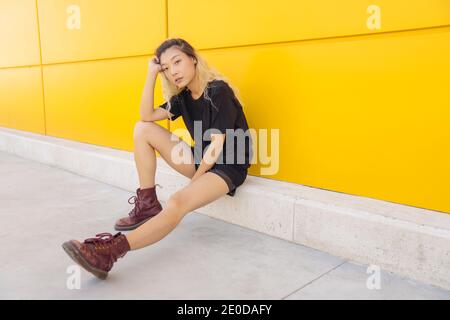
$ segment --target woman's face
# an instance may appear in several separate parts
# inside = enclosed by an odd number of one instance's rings
[[[170,47],[163,52],[160,57],[160,62],[162,69],[164,75],[168,80],[179,88],[181,88],[188,85],[194,77],[195,73],[195,68],[194,59],[183,52],[176,47]]]

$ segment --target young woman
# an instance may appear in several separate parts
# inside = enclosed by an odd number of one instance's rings
[[[127,216],[118,220],[115,225],[116,231],[135,230],[125,236],[120,231],[114,235],[107,233],[101,233],[82,242],[71,240],[64,243],[63,248],[74,261],[99,278],[105,279],[117,259],[124,256],[128,251],[143,248],[162,239],[175,228],[186,214],[226,195],[234,196],[237,188],[245,181],[252,156],[252,140],[246,118],[234,87],[229,84],[226,78],[208,66],[205,60],[184,39],[177,38],[164,41],[157,49],[154,56],[149,63],[149,68],[140,106],[141,121],[137,122],[134,129],[134,155],[140,186],[136,191],[137,196],[132,196],[134,207]],[[174,169],[191,180],[189,184],[171,195],[163,209],[157,198],[155,181],[156,161],[155,149],[159,152],[163,159]],[[174,120],[181,116],[195,143],[195,147],[191,147],[177,136],[154,122],[165,119]],[[155,82],[158,74],[162,75],[163,94],[166,102],[154,110],[153,98]],[[188,161],[180,161],[180,149],[182,154],[187,155]]]

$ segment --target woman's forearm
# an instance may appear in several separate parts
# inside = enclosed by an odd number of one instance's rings
[[[153,112],[154,108],[154,91],[156,80],[157,74],[151,73],[153,72],[148,72],[146,79],[145,85],[143,90],[140,105],[140,113],[141,119],[146,119],[150,118]]]
[[[193,179],[195,179],[202,175],[211,168],[213,167],[220,155],[223,149],[224,145],[224,137],[218,137],[217,140],[213,139],[206,151],[196,172],[192,178]]]

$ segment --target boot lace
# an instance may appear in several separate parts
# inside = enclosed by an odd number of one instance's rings
[[[139,216],[142,206],[142,202],[140,198],[134,195],[128,199],[128,203],[131,204],[135,204],[135,206],[133,210],[132,209],[128,216]],[[158,186],[161,188],[162,188],[162,186],[158,184],[155,184],[155,187]],[[130,200],[133,200],[133,202],[130,202]]]
[[[89,243],[94,245],[96,246],[101,245],[105,245],[112,242],[114,240],[115,236],[110,233],[99,233],[101,234],[97,234],[96,237],[92,238],[89,238],[84,241],[85,243]],[[121,234],[120,232],[116,234],[116,236]]]
[[[97,234],[95,238],[89,238],[84,241],[87,244],[93,245],[95,249],[105,249],[114,242],[114,238],[115,239],[122,234],[119,232],[115,235],[110,234],[112,233],[103,233]],[[115,250],[109,250],[107,253],[109,257],[109,263],[111,267],[111,263],[116,262],[119,256],[123,256],[125,253],[120,254],[120,255],[115,252],[113,251]]]

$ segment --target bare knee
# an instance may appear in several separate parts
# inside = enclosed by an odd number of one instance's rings
[[[185,210],[184,209],[186,206],[187,200],[182,192],[178,191],[170,196],[166,204],[168,208],[181,215],[183,215],[183,214]]]
[[[159,125],[154,122],[150,121],[137,121],[134,127],[133,138],[136,139],[145,139],[149,136],[149,132],[154,128]]]

